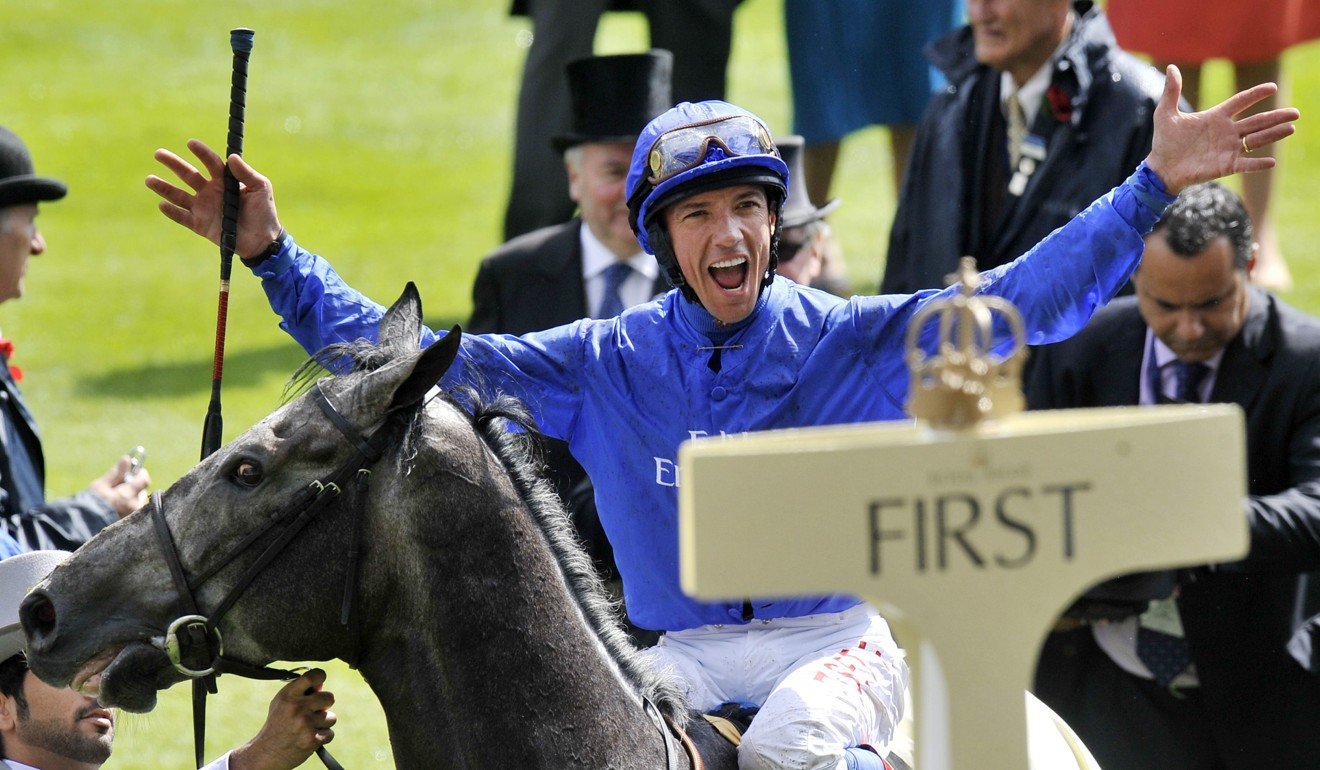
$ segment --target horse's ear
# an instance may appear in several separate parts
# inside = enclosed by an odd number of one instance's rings
[[[390,411],[414,405],[423,398],[430,389],[436,385],[453,363],[459,350],[462,332],[460,325],[454,325],[446,336],[425,349],[406,378],[396,387],[389,406]]]
[[[409,280],[400,296],[386,312],[380,322],[378,330],[378,344],[392,352],[392,358],[416,351],[420,345],[420,334],[422,323],[422,306],[420,296],[415,284]]]

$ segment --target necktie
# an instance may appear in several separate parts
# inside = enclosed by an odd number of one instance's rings
[[[1010,170],[1016,170],[1021,157],[1021,149],[1027,133],[1025,115],[1016,91],[1008,97],[1006,106],[1007,110],[1007,139]]]
[[[632,274],[633,270],[629,263],[622,261],[616,261],[603,271],[604,285],[599,308],[596,317],[604,319],[615,317],[623,312],[625,306],[619,291],[624,281]]]
[[[1186,362],[1176,359],[1173,363],[1175,375],[1175,397],[1180,401],[1192,403],[1201,403],[1200,386],[1210,371],[1209,367],[1199,362]]]
[[[1137,655],[1151,672],[1157,684],[1161,687],[1168,687],[1173,680],[1188,667],[1191,661],[1188,647],[1185,638],[1164,633],[1139,625],[1137,632]]]
[[[1189,648],[1184,636],[1165,633],[1139,624],[1137,632],[1136,649],[1137,656],[1149,669],[1159,687],[1168,687],[1172,681],[1190,665],[1191,661]],[[1175,398],[1182,402],[1201,403],[1200,386],[1210,371],[1209,367],[1200,362],[1173,361],[1175,380]],[[1177,608],[1172,599],[1166,599],[1168,612],[1176,614]]]

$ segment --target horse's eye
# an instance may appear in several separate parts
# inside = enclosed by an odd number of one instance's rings
[[[247,460],[240,463],[234,470],[231,477],[238,483],[244,486],[251,487],[257,486],[261,481],[263,477],[263,472],[261,467],[257,463]]]

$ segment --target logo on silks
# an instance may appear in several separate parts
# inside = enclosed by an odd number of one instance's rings
[[[657,456],[653,456],[655,475],[655,482],[657,486],[677,488],[682,486],[682,478],[681,467],[675,459]],[[729,434],[722,430],[716,435],[704,430],[690,429],[688,433],[688,440],[695,440],[700,438],[713,437],[720,439],[727,439],[732,437],[747,434],[743,433]]]

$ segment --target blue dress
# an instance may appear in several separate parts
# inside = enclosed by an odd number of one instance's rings
[[[920,120],[932,92],[944,85],[944,77],[923,58],[923,47],[963,22],[965,0],[785,0],[785,26],[794,104],[794,132],[803,136],[808,145],[838,141],[849,133],[870,125],[915,124]]]

